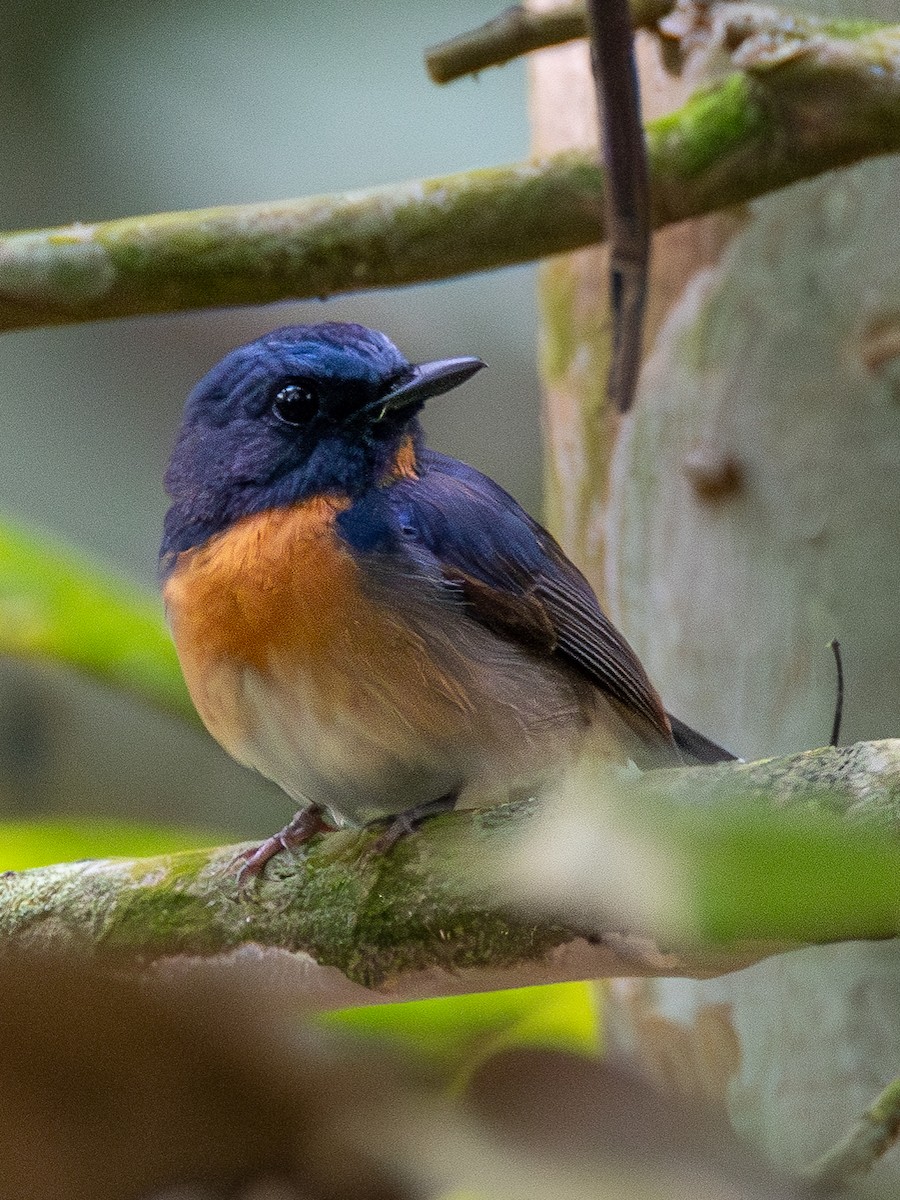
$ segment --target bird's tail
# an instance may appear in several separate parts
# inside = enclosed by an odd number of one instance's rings
[[[717,744],[670,714],[668,714],[674,741],[679,750],[688,762],[703,764],[737,760],[737,756]]]

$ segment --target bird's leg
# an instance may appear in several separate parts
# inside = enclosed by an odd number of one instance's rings
[[[243,889],[251,879],[260,875],[268,862],[276,855],[304,844],[319,832],[333,831],[335,827],[325,819],[324,810],[317,805],[312,805],[297,812],[290,822],[278,833],[266,839],[255,849],[244,851],[236,857],[235,862],[244,860],[237,877],[239,889]]]
[[[388,851],[399,842],[415,832],[424,822],[432,817],[452,811],[458,799],[459,790],[446,793],[438,798],[420,803],[398,814],[372,821],[369,827],[384,825],[384,831],[372,846],[372,851],[377,854],[382,854]]]

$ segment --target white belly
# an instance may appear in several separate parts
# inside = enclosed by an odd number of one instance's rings
[[[554,663],[543,664],[514,650],[476,626],[481,655],[472,656],[463,643],[455,648],[457,679],[449,690],[446,683],[447,658],[443,659],[440,680],[429,677],[429,659],[423,659],[417,698],[409,695],[409,679],[340,672],[333,691],[343,702],[334,704],[320,680],[314,688],[297,670],[289,679],[246,669],[240,684],[248,734],[231,753],[281,786],[297,803],[310,802],[326,807],[338,823],[360,824],[463,789],[487,792],[559,769],[581,746],[588,725],[569,676]]]

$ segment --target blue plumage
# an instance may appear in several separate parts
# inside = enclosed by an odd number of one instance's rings
[[[426,399],[459,384],[484,365],[476,358],[412,365],[385,336],[355,325],[325,324],[282,328],[230,353],[192,391],[166,477],[171,500],[160,557],[170,605],[191,606],[194,577],[209,589],[209,569],[219,571],[210,594],[223,614],[216,633],[223,648],[208,664],[196,638],[178,650],[225,733],[210,727],[239,759],[257,767],[311,807],[284,835],[265,844],[250,863],[255,871],[286,841],[304,839],[324,815],[358,821],[379,812],[426,811],[453,803],[460,791],[547,770],[590,744],[645,766],[729,757],[726,752],[669,717],[635,654],[603,613],[590,586],[550,535],[501,488],[473,468],[425,447],[417,415]],[[273,538],[289,561],[273,558],[264,539]],[[321,632],[298,604],[320,613]],[[290,518],[266,525],[270,512]]]
[[[229,353],[191,392],[165,478],[172,504],[166,518],[160,559],[165,572],[177,554],[198,545],[244,516],[297,502],[320,493],[337,492],[358,496],[383,472],[393,452],[397,430],[412,414],[373,424],[347,419],[376,401],[410,373],[410,364],[386,336],[357,325],[326,322],[322,325],[283,327]],[[272,413],[273,395],[293,381],[314,382],[320,402],[311,419],[299,427],[287,425]]]

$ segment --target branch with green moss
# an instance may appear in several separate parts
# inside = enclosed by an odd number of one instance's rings
[[[412,284],[510,265],[579,248],[603,237],[603,174],[588,154],[569,153],[541,161],[481,170],[354,193],[142,217],[0,236],[0,330],[217,306],[257,304]],[[770,31],[758,37],[751,22],[732,34],[729,46],[736,70],[676,112],[647,125],[655,228],[741,203],[803,179],[877,155],[900,151],[900,27],[841,26],[809,36]]]
[[[233,966],[236,958],[323,1008],[615,975],[708,976],[735,969],[788,946],[853,938],[885,938],[899,933],[900,838],[900,739],[811,752],[782,759],[653,773],[621,782],[622,811],[633,814],[632,834],[664,855],[666,894],[679,897],[679,920],[664,933],[636,921],[631,929],[578,890],[586,877],[603,884],[613,859],[600,848],[593,863],[573,862],[573,880],[556,872],[552,902],[538,888],[521,895],[520,855],[533,856],[535,836],[541,861],[561,857],[554,822],[547,833],[545,802],[527,801],[437,818],[386,855],[373,852],[377,831],[343,831],[318,837],[303,852],[279,857],[243,895],[238,889],[233,846],[139,860],[97,860],[5,874],[0,880],[0,933],[4,949],[29,946],[132,958],[162,971]],[[607,838],[606,816],[596,823],[590,812],[579,814],[579,855]],[[659,885],[649,874],[632,885],[641,896]]]

